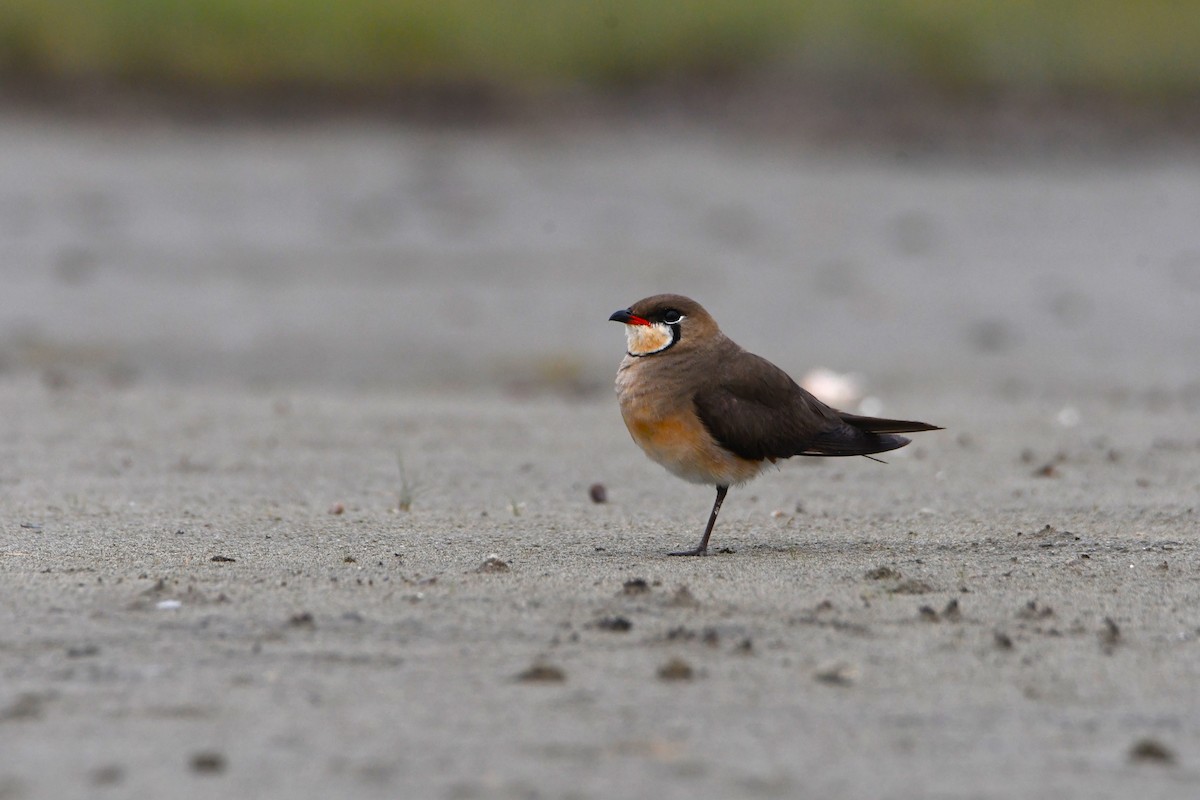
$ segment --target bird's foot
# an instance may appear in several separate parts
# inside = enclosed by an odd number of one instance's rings
[[[695,548],[690,550],[680,551],[676,551],[668,553],[669,556],[704,556],[708,555],[707,548]]]

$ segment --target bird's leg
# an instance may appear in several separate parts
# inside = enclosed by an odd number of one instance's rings
[[[722,504],[728,490],[729,486],[717,486],[715,501],[703,536],[696,548],[692,550],[672,552],[668,555],[674,556],[699,556],[706,555],[709,539]]]

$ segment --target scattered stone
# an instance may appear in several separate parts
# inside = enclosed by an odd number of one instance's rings
[[[691,680],[695,677],[693,668],[685,661],[677,657],[671,659],[660,667],[657,672],[659,679],[666,681],[682,681]]]
[[[0,721],[13,720],[27,720],[40,718],[43,712],[46,696],[41,694],[30,692],[20,693],[9,705],[0,708]]]
[[[618,616],[606,617],[601,619],[595,623],[595,627],[600,630],[625,633],[632,629],[632,623],[628,618]]]
[[[924,605],[919,608],[919,615],[921,619],[930,622],[937,622],[939,618],[938,612],[930,606]]]
[[[592,502],[596,504],[602,504],[607,502],[607,491],[606,486],[602,483],[594,483],[589,488],[589,496]]]
[[[1047,606],[1039,606],[1036,600],[1030,600],[1026,604],[1017,614],[1018,618],[1031,620],[1038,619],[1044,619],[1054,615],[1053,609]]]
[[[348,564],[352,564],[357,563],[356,558],[350,555],[346,555],[343,559],[343,563]]]
[[[751,637],[744,637],[733,649],[734,654],[749,655],[753,653],[753,643]]]
[[[652,590],[649,584],[644,578],[634,578],[624,582],[623,586],[622,593],[626,595],[637,595],[649,593]]]
[[[201,774],[218,774],[222,772],[226,769],[226,759],[222,754],[214,751],[205,751],[193,754],[190,760],[190,767],[192,771]]]
[[[714,628],[709,627],[703,631],[701,639],[704,644],[710,647],[718,647],[720,642],[720,636],[718,631]]]
[[[313,614],[309,612],[302,612],[291,615],[288,620],[287,624],[291,627],[312,629],[316,627]]]
[[[516,680],[520,682],[543,683],[560,683],[566,681],[566,673],[562,668],[545,663],[537,662],[516,676]]]
[[[329,507],[328,512],[331,515],[342,515],[345,511],[345,507],[343,503],[339,502],[333,504]]]
[[[1158,740],[1151,738],[1143,738],[1134,743],[1129,752],[1130,760],[1136,762],[1147,762],[1163,764],[1171,764],[1175,762],[1175,755],[1173,751]]]
[[[156,610],[179,610],[182,606],[182,602],[177,599],[168,599],[159,601],[155,605]]]
[[[900,579],[901,573],[891,567],[884,565],[870,570],[865,573],[865,577],[870,580]]]
[[[814,674],[814,679],[822,683],[837,686],[850,686],[856,681],[859,675],[858,669],[854,665],[840,661],[827,664],[817,669]]]
[[[949,621],[956,622],[961,620],[961,612],[959,603],[956,598],[952,598],[948,602],[942,612],[942,617]]]
[[[1014,644],[1011,638],[1003,631],[995,631],[993,635],[993,640],[997,648],[1003,650],[1011,650],[1014,648]]]
[[[668,641],[689,641],[696,638],[696,633],[690,629],[684,626],[677,626],[668,630],[666,637]]]
[[[481,574],[500,573],[507,573],[511,569],[509,563],[502,560],[497,556],[493,554],[488,556],[474,571]]]
[[[935,591],[931,585],[923,581],[916,579],[909,579],[899,583],[887,591],[892,594],[918,595],[929,593]]]
[[[235,563],[237,559],[222,555],[214,555],[210,560],[211,562],[222,563]]]
[[[68,658],[82,658],[97,655],[100,651],[99,647],[93,644],[85,644],[70,647],[67,649],[66,654]]]
[[[1104,619],[1105,628],[1100,633],[1101,646],[1103,651],[1107,654],[1111,654],[1121,642],[1121,633],[1119,627],[1112,618],[1106,616]]]

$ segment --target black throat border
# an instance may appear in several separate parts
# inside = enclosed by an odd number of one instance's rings
[[[662,354],[666,352],[679,342],[681,335],[680,323],[666,323],[672,334],[672,339],[667,345],[660,349],[652,352],[636,354],[631,353],[627,351],[628,356],[636,358],[648,357]]]

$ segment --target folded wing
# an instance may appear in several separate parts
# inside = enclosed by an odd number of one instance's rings
[[[787,458],[796,455],[819,456],[842,456],[865,455],[896,449],[909,443],[909,438],[897,434],[940,429],[926,423],[868,417],[841,412],[823,403],[798,385],[783,371],[761,357],[742,351],[724,360],[713,383],[695,394],[693,400],[698,416],[709,431],[723,447],[741,457],[754,460]]]

